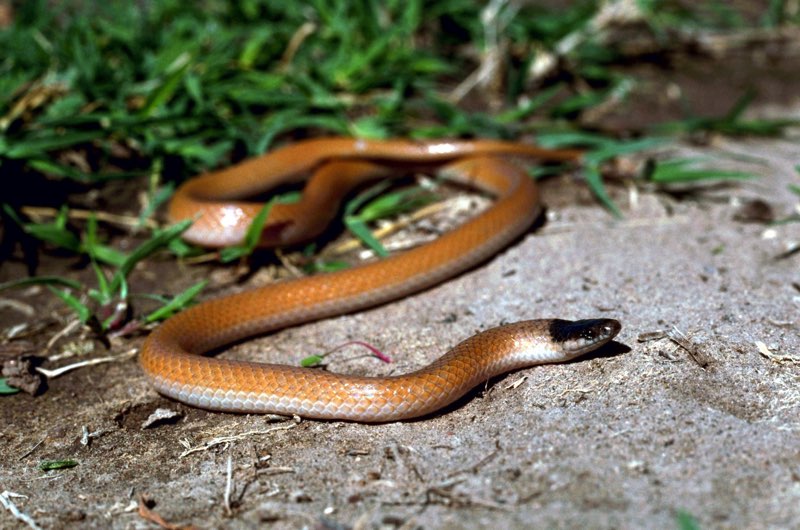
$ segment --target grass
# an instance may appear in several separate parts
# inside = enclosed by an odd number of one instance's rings
[[[222,249],[219,256],[221,262],[226,263],[238,260],[242,260],[252,254],[257,247],[263,230],[275,200],[270,200],[264,204],[247,229],[244,240],[242,244]]]
[[[678,510],[676,516],[676,525],[678,530],[700,530],[702,528],[696,518],[690,513],[686,511],[682,510]]]
[[[435,197],[428,191],[415,187],[403,189],[397,191],[387,192],[390,186],[388,182],[382,182],[367,190],[353,199],[347,202],[344,209],[344,224],[347,229],[366,246],[371,249],[380,257],[385,257],[389,254],[378,239],[374,237],[370,228],[370,223],[380,219],[385,219],[393,216],[412,211],[434,201]]]
[[[41,462],[38,466],[40,470],[45,471],[53,471],[72,468],[79,465],[78,461],[70,459],[66,459],[64,460],[45,460]]]
[[[132,296],[129,292],[128,277],[135,266],[179,237],[190,225],[192,221],[185,221],[156,232],[127,255],[116,251],[110,254],[105,246],[98,241],[97,224],[93,217],[88,220],[86,232],[80,238],[62,226],[67,213],[64,209],[55,223],[44,225],[34,225],[34,229],[46,226],[47,230],[33,230],[29,223],[22,223],[23,228],[42,240],[88,257],[95,274],[96,286],[88,286],[62,277],[37,277],[18,280],[0,284],[0,291],[35,284],[46,285],[48,289],[74,311],[81,323],[87,324],[101,336],[111,333],[122,335],[136,331],[142,324],[163,320],[188,305],[207,282],[198,283],[171,299],[149,296],[158,300],[162,305],[156,310],[144,316],[139,320],[128,320],[127,316],[129,303]],[[111,275],[101,264],[113,265]]]
[[[311,131],[372,137],[489,136],[511,138],[534,128],[570,128],[569,120],[605,101],[631,80],[614,71],[615,50],[598,45],[589,29],[599,8],[595,2],[578,2],[568,10],[546,11],[533,5],[515,13],[509,4],[491,21],[482,25],[480,7],[453,1],[353,2],[321,1],[274,8],[269,2],[250,1],[236,5],[209,1],[199,4],[172,1],[153,3],[145,10],[129,2],[86,2],[91,18],[70,7],[54,8],[36,0],[21,5],[17,24],[0,36],[0,43],[10,56],[0,67],[0,106],[2,110],[0,154],[5,161],[21,161],[24,167],[62,177],[94,182],[131,175],[129,171],[112,171],[114,145],[127,143],[150,168],[171,159],[185,177],[236,158],[266,152],[280,136]],[[507,64],[506,109],[498,113],[468,112],[448,99],[448,87],[475,68],[474,61],[458,50],[467,45],[479,54],[498,44],[486,41],[491,27],[504,32],[511,47],[520,47]],[[531,99],[522,98],[531,80],[528,66],[540,53],[574,34],[589,35],[563,58],[583,86],[556,80]],[[703,21],[669,8],[671,3],[648,1],[642,16],[657,31],[696,26]],[[89,172],[58,160],[53,153],[88,147],[104,155]],[[689,120],[671,130],[720,127],[714,120]],[[730,9],[716,2],[705,18],[719,23]],[[548,99],[559,101],[526,123]],[[726,133],[736,133],[735,127],[725,127]],[[734,117],[748,105],[743,101]]]
[[[49,248],[57,247],[85,257],[95,271],[95,286],[77,285],[69,279],[39,278],[84,321],[103,334],[119,326],[117,307],[126,308],[130,298],[127,280],[135,265],[164,247],[180,257],[196,252],[177,238],[184,226],[144,232],[145,243],[128,255],[105,241],[106,229],[91,216],[79,230],[69,222],[69,204],[64,202],[52,222],[30,222],[19,211],[39,198],[39,187],[25,183],[54,179],[97,188],[114,179],[146,178],[146,206],[138,213],[141,228],[172,192],[177,181],[266,151],[279,142],[326,134],[379,138],[487,137],[511,139],[533,134],[542,145],[586,147],[584,178],[599,201],[614,215],[621,216],[602,180],[606,160],[663,145],[664,140],[701,132],[732,135],[775,135],[794,122],[786,120],[750,120],[743,117],[755,94],[746,92],[725,116],[693,117],[651,126],[641,138],[610,137],[580,128],[581,117],[595,109],[625,101],[637,80],[618,67],[627,58],[608,35],[603,2],[579,1],[555,10],[500,1],[486,6],[454,0],[428,0],[271,2],[267,0],[133,3],[116,0],[60,3],[32,0],[18,4],[14,25],[0,32],[5,57],[0,62],[0,177],[4,184],[2,219]],[[672,1],[641,0],[634,15],[643,32],[666,44],[677,35],[700,30],[730,31],[776,27],[799,22],[788,1],[772,1],[759,17],[748,17],[721,1],[707,2],[691,11]],[[370,236],[369,223],[429,198],[417,191],[378,190],[347,204],[342,222],[381,256],[386,250]],[[689,160],[660,161],[649,176],[656,184],[745,176],[717,170],[697,170]],[[171,300],[160,298],[161,310],[139,317],[139,323],[160,320],[189,303],[202,287],[199,283]],[[497,86],[466,83],[494,55],[502,58]],[[257,224],[242,247],[221,252],[222,262],[246,259],[259,239]],[[322,270],[342,266],[334,263],[317,265]]]

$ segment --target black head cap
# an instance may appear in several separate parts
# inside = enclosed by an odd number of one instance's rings
[[[565,350],[572,351],[577,355],[593,350],[607,343],[615,337],[621,329],[621,325],[619,321],[612,319],[592,319],[573,321],[554,319],[550,322],[549,331],[553,341],[560,343]]]

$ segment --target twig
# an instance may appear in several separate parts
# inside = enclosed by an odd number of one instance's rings
[[[642,20],[643,16],[641,9],[634,0],[613,0],[602,4],[602,8],[597,10],[593,17],[578,29],[566,35],[553,46],[553,52],[540,51],[538,59],[533,61],[529,68],[529,74],[532,81],[536,82],[551,74],[560,64],[559,59],[568,55],[588,40],[593,39],[603,42],[607,36],[610,28],[617,26],[630,25]]]
[[[226,486],[224,496],[224,505],[226,513],[230,517],[232,514],[230,499],[231,493],[233,486],[233,482],[232,477],[233,473],[232,456],[229,452],[227,462],[227,471]]]
[[[674,333],[669,333],[668,335],[669,339],[686,351],[690,356],[700,367],[705,368],[710,364],[712,359],[688,339],[684,333],[680,331],[677,327],[673,326]]]
[[[140,228],[141,222],[139,218],[135,216],[113,214],[108,212],[83,210],[79,209],[70,209],[67,218],[85,220],[93,216],[99,221],[131,228]],[[44,218],[54,218],[58,216],[60,211],[56,209],[47,207],[41,207],[25,206],[20,209],[24,214],[35,220],[40,220]],[[158,227],[157,223],[151,219],[145,219],[143,226],[150,229],[154,229]]]
[[[445,200],[439,202],[433,203],[395,221],[380,227],[372,231],[373,238],[380,240],[420,220],[432,216],[450,207],[452,200]],[[363,247],[362,240],[355,238],[349,238],[324,250],[321,254],[322,257],[327,257],[341,255]]]
[[[526,380],[528,376],[527,375],[523,375],[515,381],[511,383],[504,387],[504,390],[516,389],[517,388]]]
[[[451,91],[448,98],[454,103],[458,103],[477,87],[490,92],[489,96],[497,100],[497,95],[501,89],[500,85],[503,74],[503,59],[507,52],[509,39],[504,36],[506,28],[521,7],[517,3],[506,0],[492,0],[481,10],[480,19],[484,32],[484,47],[481,51],[480,63],[477,68],[472,72]]]
[[[35,444],[27,451],[21,456],[19,458],[20,462],[22,460],[31,454],[45,441],[47,437],[45,436]]]
[[[450,479],[458,475],[462,474],[471,473],[475,473],[477,470],[496,458],[502,449],[499,442],[497,440],[495,443],[496,446],[494,450],[476,463],[464,469],[458,470],[446,475],[445,479]]]
[[[193,525],[183,526],[168,522],[161,516],[147,507],[145,498],[140,494],[138,506],[138,512],[141,517],[158,525],[168,530],[195,530],[198,528]]]
[[[281,58],[279,70],[287,70],[297,52],[304,41],[310,36],[317,31],[317,25],[311,22],[304,22],[292,36]]]
[[[0,309],[6,309],[6,308],[14,310],[29,318],[35,316],[36,312],[35,308],[31,305],[20,301],[8,298],[0,298]]]
[[[292,278],[300,278],[307,275],[301,269],[296,266],[290,261],[288,256],[280,249],[275,249],[274,252],[275,257],[279,260],[282,266],[288,271]]]
[[[288,430],[296,427],[299,421],[299,417],[292,423],[285,426],[279,426],[263,431],[250,431],[236,435],[220,437],[211,440],[199,446],[193,447],[186,445],[186,450],[178,456],[179,458],[183,458],[193,453],[209,450],[209,449],[218,445],[244,439],[253,436],[266,435],[277,431]]]
[[[453,492],[453,488],[464,479],[459,480],[450,480],[438,485],[429,487],[425,491],[425,504],[428,505],[436,503],[436,497],[447,500],[450,506],[458,507],[479,506],[491,509],[509,511],[510,507],[495,502],[487,499],[472,496],[460,495]]]
[[[35,368],[38,372],[50,379],[58,377],[70,371],[87,366],[119,361],[128,359],[132,357],[137,353],[137,349],[134,348],[120,355],[86,360],[71,364],[57,369],[51,370],[39,367]]]
[[[214,251],[210,252],[206,252],[197,256],[190,257],[184,258],[181,260],[184,264],[189,265],[194,265],[218,261],[220,254],[218,251]]]
[[[760,354],[764,357],[770,360],[780,364],[787,363],[796,364],[800,364],[800,357],[789,355],[780,355],[772,353],[764,342],[760,341],[755,341],[755,344]]]
[[[647,342],[651,341],[660,340],[668,336],[665,331],[658,329],[660,330],[648,331],[640,333],[637,337],[637,342]]]
[[[73,331],[73,330],[81,325],[81,322],[77,318],[72,320],[62,329],[54,335],[48,341],[46,346],[48,350],[52,348],[55,343],[62,337],[67,335]]]
[[[41,527],[36,523],[32,517],[19,510],[13,501],[11,501],[11,497],[22,498],[27,498],[27,496],[8,491],[7,490],[0,493],[0,504],[11,513],[13,517],[25,523],[33,530],[41,530]]]

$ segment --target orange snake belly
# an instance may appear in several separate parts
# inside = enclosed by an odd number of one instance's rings
[[[286,182],[298,182],[312,175],[298,204],[273,206],[261,239],[265,246],[298,243],[318,234],[335,214],[340,200],[352,186],[397,174],[397,167],[438,167],[445,178],[473,186],[496,196],[493,205],[475,218],[426,245],[378,261],[341,271],[274,283],[253,290],[200,303],[167,320],[147,338],[140,355],[140,363],[157,392],[195,406],[221,411],[295,414],[301,417],[376,422],[400,420],[426,415],[448,405],[480,383],[508,371],[541,363],[566,361],[604,345],[620,331],[620,322],[606,318],[570,322],[556,319],[526,321],[491,329],[468,339],[431,364],[415,372],[391,377],[366,377],[338,374],[305,368],[207,357],[201,355],[238,340],[315,320],[383,304],[438,284],[488,259],[528,229],[540,212],[537,186],[509,157],[556,161],[575,160],[581,153],[570,150],[549,150],[523,144],[489,140],[417,142],[401,140],[380,141],[334,138],[299,142],[229,168],[192,179],[178,189],[169,207],[170,219],[197,219],[183,237],[195,243],[215,248],[238,243],[261,205],[242,200]]]

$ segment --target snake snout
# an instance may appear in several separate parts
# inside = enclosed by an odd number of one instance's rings
[[[578,356],[598,348],[612,340],[621,330],[621,325],[619,321],[612,319],[591,319],[572,321],[556,319],[551,321],[549,332],[552,338],[556,343],[560,344],[564,351],[571,356]]]

